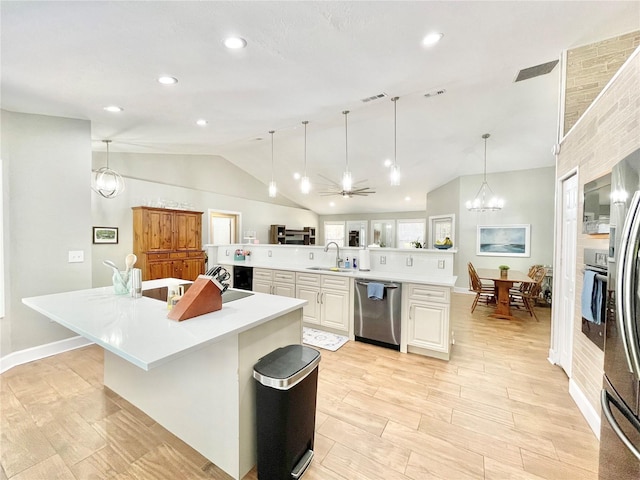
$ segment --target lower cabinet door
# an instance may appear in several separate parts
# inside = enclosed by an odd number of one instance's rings
[[[349,292],[329,290],[323,289],[320,296],[321,308],[321,325],[340,330],[348,331],[349,299]]]
[[[186,280],[195,281],[200,274],[204,274],[204,259],[187,259],[183,261],[182,274],[182,278]]]
[[[144,278],[144,280],[153,280],[157,279],[173,277],[174,276],[173,269],[173,261],[169,260],[168,261],[164,261],[148,262],[148,278]]]
[[[271,288],[272,284],[270,281],[256,280],[255,277],[253,281],[252,290],[255,292],[261,293],[270,294],[272,293]]]
[[[296,297],[295,285],[291,284],[279,283],[273,283],[273,291],[272,293],[276,295],[294,298]]]
[[[408,339],[408,344],[436,351],[448,352],[448,344],[449,340],[448,331],[449,306],[445,304],[429,303],[410,302],[409,306]]]
[[[308,304],[303,307],[303,322],[313,324],[320,324],[320,306],[319,302],[320,290],[319,288],[303,286],[298,285],[296,288],[296,293],[295,298],[307,300]]]

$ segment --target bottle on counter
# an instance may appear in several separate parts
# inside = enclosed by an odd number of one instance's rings
[[[349,257],[347,257],[345,263],[344,267],[347,268],[351,268],[351,263],[350,265]]]
[[[357,269],[357,258],[355,257],[353,257],[352,265],[353,269]]]

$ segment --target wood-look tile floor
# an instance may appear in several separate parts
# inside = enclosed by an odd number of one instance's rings
[[[547,362],[550,333],[550,308],[538,308],[540,323],[521,311],[513,322],[486,317],[492,308],[479,306],[473,315],[469,313],[472,295],[454,294],[451,315],[456,342],[449,362],[400,353],[351,341],[336,352],[322,351],[318,393],[315,458],[304,480],[363,479],[405,480],[410,479],[597,479],[598,442],[568,394],[568,380],[562,371]],[[91,346],[13,368],[0,377],[1,461],[0,480],[100,479],[229,479],[210,462],[102,384],[102,348]],[[258,479],[254,468],[244,480]]]

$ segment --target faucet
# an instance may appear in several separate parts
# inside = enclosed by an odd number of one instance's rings
[[[339,247],[337,243],[333,241],[329,242],[328,242],[324,249],[324,252],[328,252],[329,247],[331,244],[335,245],[336,249],[336,268],[340,268],[340,263],[344,260],[340,258],[339,249]]]

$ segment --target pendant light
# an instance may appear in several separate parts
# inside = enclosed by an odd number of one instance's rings
[[[478,212],[493,211],[498,211],[502,209],[504,205],[504,201],[496,196],[495,195],[489,186],[486,179],[486,148],[487,140],[491,135],[487,133],[482,135],[485,144],[484,147],[484,172],[483,181],[478,192],[473,201],[466,201],[466,208],[470,211]]]
[[[390,170],[390,186],[400,186],[400,172],[399,168],[397,164],[397,107],[397,101],[400,97],[394,97],[391,99],[394,104],[394,162]]]
[[[107,160],[107,165],[97,170],[93,171],[92,182],[91,188],[97,193],[106,199],[114,198],[123,192],[125,188],[123,177],[115,171],[109,168],[109,145],[112,140],[102,140],[102,142],[106,144]]]
[[[353,187],[352,178],[351,172],[349,171],[348,156],[348,140],[347,117],[350,111],[346,110],[342,112],[345,117],[345,151],[346,167],[342,177],[342,186],[343,192],[351,192]]]
[[[273,134],[276,132],[273,130],[269,131],[271,138],[271,165],[272,169],[271,176],[271,180],[268,187],[269,197],[275,198],[277,194],[277,188],[276,183],[274,179],[274,143]]]
[[[300,183],[301,192],[304,194],[309,194],[311,187],[310,181],[307,175],[306,169],[307,161],[307,127],[308,121],[303,121],[302,123],[304,126],[304,171]]]

